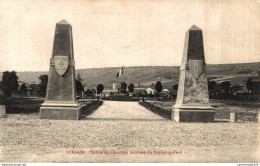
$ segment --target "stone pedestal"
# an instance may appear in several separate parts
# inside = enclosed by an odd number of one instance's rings
[[[214,120],[214,111],[212,107],[208,105],[197,104],[199,105],[194,104],[192,105],[185,104],[178,106],[179,105],[174,105],[173,110],[173,116],[172,118],[177,122],[213,122]]]
[[[68,120],[79,120],[80,116],[80,110],[82,110],[78,107],[72,108],[74,107],[59,107],[55,106],[57,107],[41,107],[41,119],[51,119]]]
[[[180,67],[180,72],[176,104],[173,106],[172,111],[171,119],[177,122],[214,122],[214,109],[210,106],[209,101],[207,78],[205,68],[205,61],[203,44],[202,31],[198,27],[194,26],[187,31],[185,39],[184,52],[182,61],[182,65]]]
[[[236,123],[237,121],[237,114],[235,113],[230,113],[230,122],[232,123]]]
[[[40,118],[43,119],[52,119],[69,120],[79,120],[81,107],[78,103],[60,103],[56,101],[54,102],[45,102],[41,105],[40,112]]]
[[[6,106],[4,105],[0,105],[0,118],[5,118],[6,116]]]
[[[64,20],[63,20],[56,24],[54,40],[53,51],[52,56],[50,60],[50,67],[48,81],[46,96],[45,101],[41,106],[40,111],[40,119],[59,119],[78,120],[80,116],[80,110],[81,108],[79,104],[76,99],[76,94],[75,71],[75,66],[73,49],[72,30],[71,25]]]

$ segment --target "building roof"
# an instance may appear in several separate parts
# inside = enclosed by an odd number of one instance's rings
[[[162,92],[171,92],[167,89],[163,89]]]
[[[154,89],[153,89],[149,87],[150,88],[145,89],[148,90],[153,90],[154,92]]]

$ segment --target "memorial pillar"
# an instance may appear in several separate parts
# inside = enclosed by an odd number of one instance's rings
[[[61,119],[78,120],[80,116],[80,106],[76,99],[76,94],[75,71],[75,65],[73,48],[72,29],[71,25],[64,19],[56,24],[52,56],[50,60],[50,67],[48,81],[46,96],[45,101],[41,106],[40,111],[40,119]]]
[[[210,106],[209,101],[208,89],[207,78],[205,69],[205,65],[204,48],[203,43],[202,30],[194,25],[187,31],[185,39],[184,49],[182,63],[180,67],[180,72],[178,90],[176,102],[172,109],[171,119],[177,122],[214,122],[214,109]]]

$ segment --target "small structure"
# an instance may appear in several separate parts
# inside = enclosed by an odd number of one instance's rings
[[[86,90],[87,92],[88,88],[85,84],[84,89],[85,92]]]
[[[118,89],[105,89],[101,92],[106,96],[108,96],[118,93]]]
[[[162,92],[162,93],[169,94],[171,92],[167,89],[163,89]]]
[[[155,94],[155,90],[151,88],[148,88],[144,91],[146,91],[147,95],[154,95]]]
[[[142,87],[141,88],[139,87],[135,87],[134,89],[133,96],[137,96],[144,95],[146,92],[146,88]]]
[[[121,88],[121,84],[119,83],[113,83],[112,86],[113,89],[120,89]]]

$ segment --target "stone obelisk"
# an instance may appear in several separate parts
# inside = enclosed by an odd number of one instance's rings
[[[203,41],[202,30],[197,27],[194,24],[186,33],[182,63],[180,67],[180,72],[178,90],[176,102],[172,109],[171,119],[177,122],[214,122],[214,109],[210,106],[209,101],[207,78],[205,68],[205,61]]]
[[[48,81],[46,96],[45,101],[41,106],[40,111],[40,119],[59,119],[78,120],[80,115],[80,106],[76,99],[76,94],[75,71],[75,65],[73,48],[72,29],[71,25],[64,19],[56,24],[52,56],[50,60],[50,67]]]

